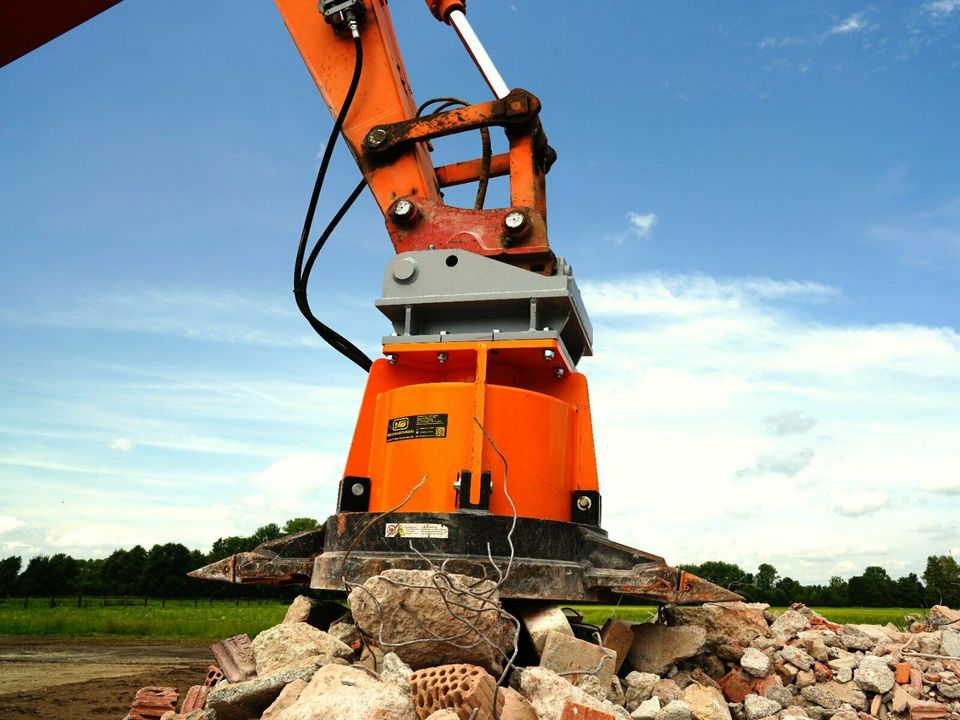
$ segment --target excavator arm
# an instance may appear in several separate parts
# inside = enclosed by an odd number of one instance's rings
[[[322,0],[319,11],[315,0],[276,0],[279,12],[333,116],[340,114],[351,81],[356,61],[355,39],[360,44],[362,59],[360,82],[341,131],[385,218],[387,229],[397,253],[433,249],[459,249],[494,258],[547,275],[555,271],[555,258],[549,248],[546,225],[545,175],[555,158],[539,122],[540,101],[532,94],[520,89],[507,92],[498,74],[494,83],[503,95],[492,101],[420,116],[402,60],[387,7],[383,0]],[[509,142],[509,153],[434,167],[429,153],[430,139],[497,126],[504,128]],[[444,203],[441,188],[503,175],[510,176],[510,207],[493,209],[457,208]],[[463,2],[427,0],[427,4],[438,19],[457,18],[459,33],[471,43],[473,57],[487,58],[465,21]]]

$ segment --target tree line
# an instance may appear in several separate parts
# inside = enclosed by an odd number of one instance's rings
[[[208,553],[189,549],[181,543],[157,544],[148,549],[138,545],[129,549],[118,549],[103,559],[76,559],[67,554],[41,555],[31,558],[25,568],[19,555],[0,559],[0,597],[74,597],[80,595],[106,597],[145,597],[169,599],[208,598],[288,598],[297,593],[295,589],[263,586],[244,586],[200,580],[188,577],[186,573],[239,552],[250,551],[260,544],[280,537],[314,528],[319,524],[312,517],[291,518],[282,526],[272,523],[259,528],[249,536],[232,536],[219,538]]]
[[[185,573],[239,552],[250,551],[261,543],[314,528],[319,524],[314,518],[301,517],[288,520],[282,526],[272,523],[259,528],[250,536],[233,536],[218,538],[208,553],[189,549],[181,543],[158,544],[148,549],[138,545],[128,549],[119,549],[102,559],[77,559],[65,554],[34,556],[24,568],[19,555],[0,559],[0,597],[68,597],[80,595],[106,597],[146,597],[172,599],[207,598],[290,598],[297,589],[262,586],[233,585],[189,578]],[[883,567],[873,566],[850,578],[834,577],[826,585],[805,585],[787,576],[781,576],[774,566],[763,562],[752,574],[734,563],[712,561],[679,567],[738,593],[748,600],[778,606],[799,602],[812,606],[843,607],[926,607],[938,603],[960,608],[960,564],[950,555],[929,556],[921,578],[913,572],[894,580]]]
[[[894,580],[881,566],[868,566],[862,573],[846,579],[838,576],[831,577],[828,584],[805,585],[787,576],[781,576],[772,564],[761,563],[754,574],[747,572],[738,565],[722,561],[710,561],[695,565],[680,565],[682,569],[736,592],[750,601],[767,603],[774,606],[784,606],[797,602],[812,606],[839,607],[900,607],[919,608],[939,604],[960,608],[960,566],[951,555],[928,556],[925,570],[920,578],[913,572]]]

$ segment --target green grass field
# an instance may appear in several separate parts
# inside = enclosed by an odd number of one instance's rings
[[[129,606],[113,605],[101,608],[96,600],[81,609],[74,604],[50,608],[48,601],[33,600],[25,610],[22,601],[12,600],[0,606],[0,634],[80,637],[186,639],[210,642],[245,632],[251,637],[282,620],[287,607],[286,603],[276,602],[255,603],[219,601],[212,604],[172,601],[161,607],[160,601],[151,601],[146,605]],[[891,621],[902,628],[904,614],[923,614],[921,609],[899,608],[813,608],[832,622],[883,624]],[[656,608],[652,606],[577,605],[573,607],[583,614],[585,622],[600,625],[609,617],[638,622],[656,619]],[[774,613],[784,608],[772,608]]]
[[[0,606],[0,635],[40,635],[45,636],[186,639],[211,642],[242,633],[253,637],[262,630],[281,622],[288,607],[286,603],[274,602],[247,605],[244,601],[237,605],[230,601],[194,604],[190,601],[183,604],[171,601],[162,608],[159,601],[150,601],[146,607],[113,605],[101,608],[97,602],[79,609],[74,603],[68,606],[50,608],[48,601],[32,601],[25,610],[21,601],[12,601]]]

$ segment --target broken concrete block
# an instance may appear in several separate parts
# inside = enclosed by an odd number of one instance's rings
[[[539,720],[560,720],[563,708],[568,700],[602,712],[607,712],[624,718],[628,717],[625,710],[606,701],[594,698],[546,668],[538,667],[524,668],[520,673],[520,693],[532,706]]]
[[[541,656],[540,665],[559,674],[575,685],[585,674],[596,675],[605,696],[608,687],[615,670],[616,653],[589,642],[551,630],[546,632],[546,637]]]
[[[657,696],[660,700],[662,706],[667,704],[675,700],[681,699],[683,691],[678,684],[672,679],[664,678],[657,682],[654,686],[651,692],[651,696]]]
[[[412,692],[415,710],[420,720],[425,720],[430,714],[443,709],[453,710],[463,720],[494,720],[494,699],[496,694],[496,717],[500,716],[504,701],[503,693],[496,691],[496,680],[480,666],[465,664],[450,664],[414,671],[409,678],[408,685]]]
[[[498,694],[502,694],[504,698],[502,710],[499,716],[500,720],[537,720],[536,714],[533,708],[527,700],[515,689],[508,687],[503,687],[498,690]]]
[[[381,666],[380,675],[380,680],[384,682],[391,682],[405,687],[409,686],[410,677],[413,673],[412,669],[399,658],[396,654],[391,652],[384,655]]]
[[[615,720],[615,716],[610,713],[576,703],[569,699],[561,711],[561,720]]]
[[[335,658],[352,659],[353,650],[332,636],[304,622],[282,623],[259,633],[252,643],[255,656],[258,676],[266,676],[279,672],[300,667],[316,667],[327,663]]]
[[[687,703],[694,720],[731,720],[731,715],[723,694],[715,688],[702,686],[694,683],[685,688],[682,700]]]
[[[854,674],[854,681],[859,688],[866,691],[881,693],[885,693],[892,689],[895,683],[895,675],[882,657],[868,655],[863,658]]]
[[[960,631],[950,628],[942,630],[941,639],[940,654],[946,656],[955,658],[960,657]]]
[[[428,716],[427,720],[459,720],[459,717],[456,712],[448,709],[443,709],[435,712]]]
[[[403,570],[391,569],[368,579],[350,592],[349,600],[357,626],[382,649],[393,651],[414,669],[464,662],[479,665],[496,675],[500,672],[505,657],[513,645],[515,626],[502,613],[495,584],[491,581],[461,575],[424,570]]]
[[[685,702],[681,700],[674,700],[662,707],[655,715],[655,720],[691,720],[691,710],[689,705]]]
[[[610,617],[604,624],[600,632],[601,642],[604,647],[613,650],[616,654],[616,662],[614,672],[618,673],[626,660],[634,640],[634,635],[631,624]]]
[[[283,688],[276,699],[262,714],[261,720],[275,720],[285,710],[296,702],[303,690],[309,683],[305,680],[298,678]]]
[[[624,678],[625,686],[625,705],[627,710],[632,712],[643,702],[650,698],[654,687],[661,679],[658,675],[650,673],[644,673],[637,671],[632,671]],[[659,711],[659,702],[657,708]]]
[[[320,717],[326,720],[417,720],[410,691],[395,684],[380,682],[364,670],[346,665],[330,664],[319,669],[294,703],[277,716],[275,720],[315,720]]]
[[[252,717],[259,717],[277,698],[284,687],[298,678],[307,681],[312,678],[316,668],[312,667],[285,671],[265,677],[234,684],[223,685],[214,689],[207,697],[206,707],[215,711],[218,720],[247,720]]]
[[[801,648],[793,645],[788,645],[783,647],[780,651],[783,660],[790,663],[801,670],[809,670],[813,665],[815,660]]]
[[[807,630],[811,627],[810,621],[807,616],[791,608],[785,611],[776,618],[770,629],[770,634],[774,637],[779,638],[786,641],[797,637],[800,632]]]
[[[771,662],[769,657],[761,651],[751,647],[745,650],[739,661],[741,666],[751,675],[755,677],[765,677],[771,672]]]
[[[706,641],[706,631],[700,626],[666,626],[647,623],[633,625],[635,639],[628,656],[631,666],[636,670],[658,674],[664,674],[673,664],[699,654],[704,650]]]
[[[159,720],[164,713],[171,711],[176,712],[177,703],[179,699],[179,691],[174,688],[168,687],[146,686],[137,691],[127,717],[131,720]]]
[[[703,627],[706,632],[706,643],[711,650],[716,650],[720,645],[729,644],[749,645],[755,638],[769,633],[769,627],[763,615],[768,606],[761,603],[750,604],[741,602],[728,603],[716,603],[700,606],[675,606],[667,609],[666,616],[671,625],[692,625]]]
[[[551,604],[532,603],[521,606],[518,612],[518,617],[532,640],[535,649],[538,656],[542,654],[547,632],[551,630],[574,638],[574,633],[566,616],[560,606]]]
[[[652,697],[640,703],[629,716],[634,720],[655,720],[657,714],[661,708],[659,699],[656,697]]]
[[[748,720],[756,720],[773,715],[782,709],[781,705],[773,699],[762,697],[756,694],[748,694],[744,700],[744,714]]]

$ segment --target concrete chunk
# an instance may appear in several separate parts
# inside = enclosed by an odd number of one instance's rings
[[[635,639],[628,657],[631,666],[636,670],[658,674],[664,674],[673,664],[699,654],[704,650],[706,641],[706,632],[703,627],[691,626],[666,626],[647,623],[633,625]]]

